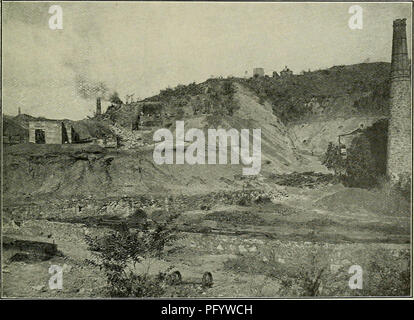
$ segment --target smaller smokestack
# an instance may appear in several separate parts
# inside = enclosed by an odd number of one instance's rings
[[[21,108],[19,106],[18,111],[18,115],[21,115]]]
[[[96,115],[101,115],[101,99],[99,96],[96,101]]]

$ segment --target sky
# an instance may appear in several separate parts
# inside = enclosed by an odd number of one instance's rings
[[[93,114],[97,92],[105,96],[117,90],[122,100],[128,94],[134,94],[134,98],[143,98],[158,94],[160,90],[178,85],[204,81],[212,76],[244,76],[246,70],[250,76],[254,67],[263,67],[266,74],[282,70],[285,64],[296,73],[306,70],[324,69],[337,65],[346,65],[366,62],[391,61],[392,21],[398,18],[407,18],[407,35],[410,55],[411,51],[411,5],[407,3],[361,3],[363,22],[362,29],[350,29],[348,22],[352,15],[348,11],[352,3],[217,3],[91,2],[87,3],[71,2],[17,3],[3,2],[2,23],[3,113],[11,115],[17,114],[19,106],[23,113],[55,119],[82,119]],[[63,29],[53,30],[49,28],[49,7],[56,4],[61,6],[63,13]]]

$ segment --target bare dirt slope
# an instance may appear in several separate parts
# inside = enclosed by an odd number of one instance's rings
[[[304,123],[291,125],[289,127],[291,134],[295,140],[297,145],[301,150],[305,150],[316,155],[322,155],[326,150],[329,142],[338,143],[338,136],[341,135],[350,133],[357,129],[370,127],[376,122],[385,117],[379,116],[355,116],[350,118],[336,118],[329,120],[315,120]]]

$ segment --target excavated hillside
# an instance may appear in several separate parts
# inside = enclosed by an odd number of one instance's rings
[[[153,146],[149,145],[129,150],[110,150],[90,145],[36,145],[26,144],[12,146],[5,149],[4,193],[7,200],[24,197],[46,197],[50,195],[64,198],[71,197],[84,197],[90,195],[101,198],[125,195],[129,196],[148,193],[161,194],[167,192],[171,194],[184,193],[202,193],[214,190],[230,190],[243,187],[246,183],[242,176],[242,165],[174,165],[156,165],[152,159]],[[311,160],[297,152],[293,141],[286,127],[272,112],[270,105],[258,103],[258,99],[252,92],[237,83],[234,98],[239,108],[230,116],[201,115],[184,119],[186,130],[190,128],[225,128],[247,129],[262,128],[262,164],[261,175],[272,173],[283,173],[295,171],[315,171],[315,159]],[[249,179],[251,186],[258,182],[261,176]],[[319,171],[326,170],[320,165],[316,165]],[[170,129],[174,132],[174,125]]]
[[[185,129],[200,128],[206,133],[209,128],[261,129],[261,175],[247,180],[251,184],[260,184],[261,178],[273,174],[310,171],[326,172],[326,168],[321,165],[317,156],[325,150],[328,141],[335,141],[338,135],[354,130],[363,122],[367,127],[378,119],[387,115],[386,97],[379,99],[375,97],[386,89],[389,64],[381,63],[332,68],[286,79],[263,78],[259,79],[210,79],[203,83],[162,90],[160,94],[142,101],[162,103],[170,117],[161,125],[175,131],[175,120],[185,121]],[[246,186],[246,178],[242,176],[242,165],[156,165],[152,157],[153,147],[152,136],[157,127],[143,132],[131,131],[127,119],[133,119],[136,114],[135,106],[122,104],[119,108],[111,109],[101,117],[72,122],[75,129],[81,133],[82,138],[104,136],[110,134],[116,134],[125,146],[121,149],[111,150],[89,145],[35,145],[25,144],[6,147],[4,154],[4,200],[28,197],[79,197],[92,196],[101,198],[124,195],[134,195],[147,193],[200,193],[223,189],[228,191]],[[18,128],[26,131],[25,116]],[[19,117],[13,117],[13,123],[19,123]],[[334,92],[329,97],[329,88],[335,88]],[[297,121],[292,120],[295,113]]]

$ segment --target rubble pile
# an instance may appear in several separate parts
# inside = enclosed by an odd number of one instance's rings
[[[143,132],[141,131],[133,131],[129,129],[123,128],[115,124],[110,126],[110,127],[114,134],[120,138],[121,145],[120,149],[131,149],[143,146],[144,145],[143,138]]]

